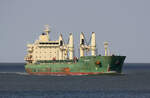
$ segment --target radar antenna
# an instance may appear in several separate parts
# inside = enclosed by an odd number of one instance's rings
[[[50,29],[48,24],[44,26],[46,27],[45,28],[44,32],[46,33],[48,39],[49,41],[49,35]]]

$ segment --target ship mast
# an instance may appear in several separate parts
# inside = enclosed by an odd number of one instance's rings
[[[73,35],[74,34],[70,33],[68,46],[69,50],[69,59],[71,59],[72,61],[74,54],[73,55],[74,52],[74,45],[73,40],[74,42]]]
[[[96,56],[95,52],[96,50],[96,45],[95,32],[92,32],[91,41],[91,54],[92,56]]]
[[[48,40],[50,40],[49,35],[50,30],[49,25],[45,25],[45,29],[44,32],[46,33]]]
[[[85,42],[84,34],[85,33],[81,32],[80,37],[80,57],[84,56],[84,52],[85,48],[84,50]]]
[[[95,52],[96,50],[96,39],[95,36],[96,38],[95,32],[92,32],[91,41],[91,45],[86,44],[85,41],[84,33],[82,32],[81,31],[80,38],[80,57],[85,56],[84,53],[86,51],[91,51],[91,56],[96,56]]]
[[[108,42],[104,42],[105,54],[105,56],[108,56],[108,52],[107,54],[108,48]]]

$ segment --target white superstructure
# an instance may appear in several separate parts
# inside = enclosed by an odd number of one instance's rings
[[[27,52],[28,52],[26,56],[25,55],[25,60],[29,63],[33,63],[39,60],[60,60],[73,59],[74,53],[73,55],[74,51],[73,53],[74,48],[73,37],[72,33],[70,33],[69,42],[68,44],[65,44],[63,39],[62,34],[60,34],[59,39],[55,41],[51,41],[49,37],[49,33],[50,31],[47,25],[46,26],[46,27],[44,31],[45,32],[40,35],[38,40],[37,40],[32,44],[27,44],[27,49],[28,47]],[[68,51],[69,53],[69,58],[68,55]]]
[[[35,63],[36,61],[43,60],[73,60],[74,58],[74,42],[73,35],[71,32],[69,36],[69,41],[66,45],[63,39],[63,37],[61,33],[58,39],[59,40],[54,41],[50,40],[49,34],[50,32],[49,26],[47,24],[45,27],[44,33],[43,33],[40,35],[38,40],[37,40],[32,44],[27,44],[27,55],[25,57],[25,61],[26,59],[27,63]],[[96,47],[95,34],[96,33],[92,32],[91,40],[91,44],[89,45],[88,46],[85,42],[85,37],[83,31],[80,35],[80,57],[85,56],[85,51],[91,51],[91,55],[93,56],[97,55],[95,53]]]

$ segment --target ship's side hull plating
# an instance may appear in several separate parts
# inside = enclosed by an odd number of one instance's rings
[[[120,73],[122,72],[122,68],[125,58],[125,56],[84,56],[86,57],[82,57],[78,60],[70,61],[38,61],[37,63],[33,64],[26,64],[25,67],[26,71],[30,74],[41,75],[93,75],[109,73]]]

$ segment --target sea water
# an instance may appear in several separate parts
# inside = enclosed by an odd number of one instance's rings
[[[123,74],[119,75],[106,75],[84,76],[63,76],[33,75],[29,75],[25,72],[24,67],[24,63],[0,63],[0,98],[150,98],[150,64],[146,63],[128,63],[124,64],[123,70]]]

